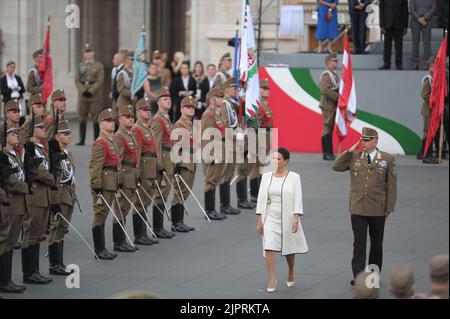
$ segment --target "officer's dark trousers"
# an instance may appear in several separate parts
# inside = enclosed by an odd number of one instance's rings
[[[383,240],[385,221],[385,216],[364,216],[351,214],[351,220],[354,237],[354,246],[352,262],[352,270],[355,278],[361,272],[365,270],[366,262],[366,254],[367,230],[369,230],[370,242],[369,265],[377,265],[381,273],[383,252]]]

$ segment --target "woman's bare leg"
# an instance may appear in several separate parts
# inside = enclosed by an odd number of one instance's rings
[[[288,276],[287,281],[292,282],[296,281],[295,280],[295,254],[289,254],[291,255],[286,255],[286,259],[288,266]]]
[[[268,288],[274,288],[275,286],[276,279],[275,270],[276,256],[277,252],[273,251],[265,251],[265,260],[269,279]]]

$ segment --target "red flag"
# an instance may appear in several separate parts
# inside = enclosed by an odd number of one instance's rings
[[[41,95],[42,93],[42,102],[46,105],[48,97],[51,95],[53,88],[52,60],[50,53],[50,24],[49,22],[47,31],[45,37],[43,48],[43,58],[39,66],[39,73],[42,80]]]
[[[430,104],[431,114],[425,147],[423,153],[424,159],[429,147],[440,127],[444,109],[444,99],[447,93],[446,74],[446,68],[447,38],[447,34],[441,44],[439,51],[435,60],[430,98],[429,102]]]

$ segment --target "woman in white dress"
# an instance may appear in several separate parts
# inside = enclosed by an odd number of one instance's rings
[[[257,208],[256,212],[258,216],[257,231],[262,237],[264,254],[269,280],[267,288],[267,292],[274,292],[276,288],[275,264],[277,254],[281,251],[281,255],[286,257],[287,264],[289,269],[286,283],[287,287],[292,287],[295,282],[295,254],[306,253],[308,248],[299,217],[303,215],[302,192],[300,175],[294,172],[290,172],[287,168],[290,156],[289,151],[283,148],[279,148],[273,155],[273,164],[276,171],[263,174],[258,195]]]

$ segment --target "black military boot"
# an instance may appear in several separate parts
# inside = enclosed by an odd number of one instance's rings
[[[65,271],[65,270],[60,264],[59,247],[59,243],[56,242],[48,246],[49,267],[49,273],[52,275],[56,275],[67,276],[71,273]]]
[[[0,292],[5,293],[22,293],[26,291],[26,287],[18,285],[11,281],[12,275],[12,261],[13,251],[11,250],[0,255]]]
[[[117,255],[118,254],[109,252],[105,247],[105,234],[104,229],[105,225],[103,223],[102,225],[98,225],[96,226],[92,229],[94,245],[95,252],[99,259],[106,260],[111,260],[117,257]]]
[[[146,231],[146,226],[140,216],[137,213],[132,215],[133,227],[134,234],[135,238],[134,240],[134,244],[141,245],[151,245],[154,243],[152,242],[147,240]]]
[[[426,140],[427,139],[422,139],[421,148],[420,148],[418,153],[417,154],[417,159],[419,160],[423,160],[423,156],[424,148]]]
[[[22,261],[23,279],[23,283],[44,285],[50,283],[44,279],[36,272],[36,268],[35,264],[36,260],[35,255],[35,245],[31,245],[26,248],[22,248]]]
[[[432,152],[433,146],[434,145],[430,144],[426,154],[422,161],[423,163],[428,164],[438,164],[438,159],[437,159],[432,156]]]
[[[220,193],[220,204],[221,202],[220,211],[221,213],[226,214],[236,215],[242,213],[239,209],[232,207],[230,203],[230,181],[226,181],[220,185],[219,191]]]
[[[257,202],[258,195],[260,182],[260,178],[258,175],[258,177],[250,179],[250,202],[256,204]]]
[[[158,209],[159,208],[163,213],[165,210],[165,208],[163,204],[158,204],[158,207],[154,206],[153,209],[153,219],[154,223],[153,226],[155,235],[159,238],[169,239],[175,236],[176,235],[171,232],[169,232],[164,229],[163,225],[164,221],[164,217]]]
[[[238,208],[247,209],[253,209],[257,206],[254,204],[249,202],[247,198],[247,177],[244,177],[243,179],[236,183],[236,188],[238,200]]]
[[[48,283],[50,283],[54,280],[52,278],[48,277],[42,275],[39,270],[40,268],[40,242],[39,242],[35,244],[34,253],[35,263],[34,261],[35,270],[36,274]]]
[[[114,246],[113,250],[116,252],[134,252],[138,250],[137,247],[134,247],[128,244],[126,240],[127,240],[125,234],[122,229],[119,223],[113,223],[113,236]]]
[[[171,206],[171,213],[172,223],[173,229],[177,232],[183,232],[185,233],[190,231],[185,227],[182,226],[180,222],[181,221],[180,214],[180,208],[178,204]]]
[[[98,137],[100,132],[99,123],[95,122],[93,124],[94,142]]]
[[[184,212],[185,208],[182,203],[181,205],[180,203],[176,205],[178,205],[179,217],[179,224],[181,224],[181,226],[185,228],[189,231],[194,231],[195,229],[195,227],[191,227],[191,226],[185,224],[184,221]]]
[[[153,235],[148,236],[146,228],[144,226],[144,232],[146,240],[152,243],[153,244],[158,244],[159,242],[159,240],[155,237],[153,237]],[[147,214],[145,212],[141,214],[146,222],[151,226],[151,224],[149,223]]]
[[[322,148],[323,156],[323,160],[328,160],[329,158],[327,142],[327,136],[322,136]]]
[[[80,136],[80,140],[76,145],[80,146],[85,145],[86,129],[87,125],[86,122],[80,122],[79,127],[80,133],[79,131]]]
[[[215,188],[205,192],[205,207],[206,213],[211,220],[221,220],[226,218],[227,216],[223,214],[219,214],[215,209]]]
[[[327,136],[328,142],[328,152],[330,159],[330,160],[334,161],[336,158],[335,154],[334,156],[333,145],[332,138],[332,134],[328,134]]]

